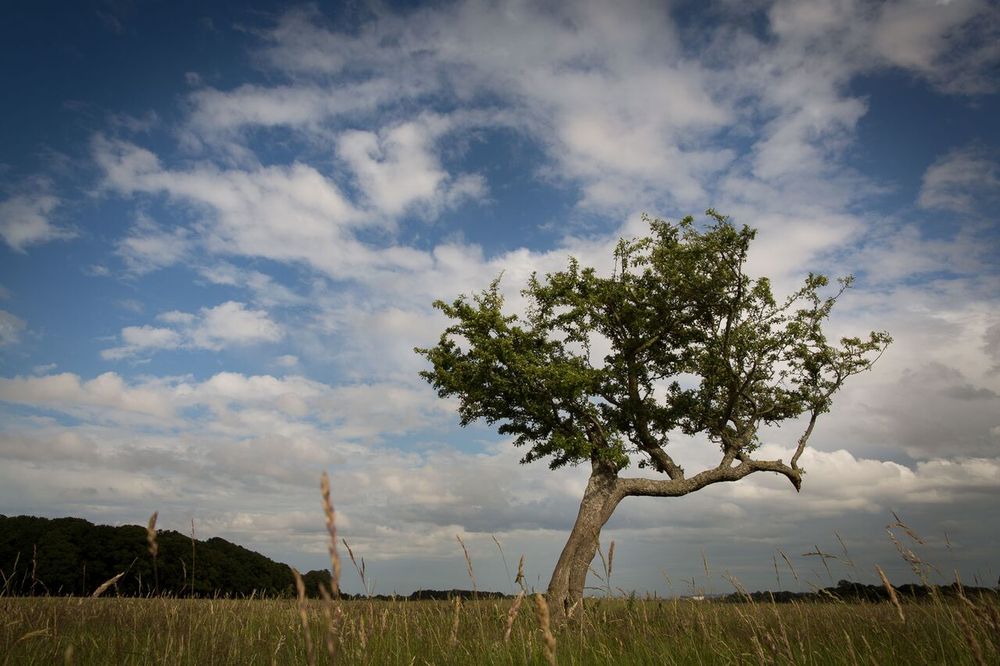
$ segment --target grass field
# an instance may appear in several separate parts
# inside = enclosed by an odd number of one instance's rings
[[[994,599],[903,601],[899,608],[889,603],[733,603],[640,599],[594,599],[562,629],[554,630],[555,652],[549,657],[534,598],[528,597],[520,604],[509,637],[505,640],[512,600],[451,602],[441,601],[324,601],[131,598],[0,597],[0,664],[75,664],[546,664],[874,664],[1000,664],[1000,609]]]

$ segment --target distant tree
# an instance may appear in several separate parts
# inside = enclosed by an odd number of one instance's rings
[[[553,612],[560,618],[582,599],[586,575],[597,550],[600,531],[622,499],[631,496],[681,497],[716,483],[737,481],[755,472],[781,473],[799,491],[804,470],[797,465],[819,416],[830,409],[832,397],[850,376],[868,369],[892,339],[884,331],[828,342],[822,325],[852,280],[846,277],[826,296],[827,277],[811,274],[791,296],[777,302],[767,278],[751,279],[744,270],[754,229],[734,227],[726,217],[709,210],[710,223],[700,231],[690,216],[677,224],[648,219],[650,236],[617,243],[613,275],[604,278],[570,258],[567,270],[531,279],[522,293],[530,304],[524,317],[504,312],[498,277],[482,294],[433,304],[452,320],[435,347],[415,350],[431,363],[421,374],[443,397],[457,397],[462,426],[482,419],[526,449],[522,464],[548,457],[552,468],[589,462],[591,472],[575,524],[553,572],[547,592]],[[806,424],[790,461],[754,459],[760,426],[771,426],[804,415]],[[719,464],[688,476],[668,451],[669,437],[680,433],[704,436],[721,450]],[[632,462],[661,474],[660,479],[621,476]]]

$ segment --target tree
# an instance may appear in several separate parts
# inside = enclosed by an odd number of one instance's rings
[[[547,592],[553,613],[561,618],[581,601],[588,570],[598,548],[600,531],[621,501],[630,496],[679,497],[717,483],[737,481],[759,471],[781,474],[799,491],[804,470],[797,465],[819,416],[830,409],[832,397],[850,376],[868,369],[892,340],[885,331],[829,342],[822,329],[839,297],[851,286],[851,277],[839,280],[839,287],[830,290],[825,276],[810,274],[798,291],[777,302],[767,278],[752,279],[744,270],[755,230],[735,227],[727,218],[709,209],[709,222],[700,231],[690,216],[676,224],[648,218],[650,236],[617,243],[613,275],[605,278],[571,258],[567,270],[532,278],[522,293],[530,304],[525,315],[505,314],[498,278],[479,295],[433,304],[452,320],[435,347],[415,350],[431,363],[421,374],[444,397],[457,397],[462,426],[482,419],[526,449],[522,464],[548,457],[552,468],[589,462],[591,473],[574,526],[554,570]],[[790,461],[754,459],[760,426],[774,426],[801,416],[806,423]],[[688,476],[668,450],[671,436],[701,436],[720,448],[720,464]],[[634,462],[657,473],[657,478],[627,477],[621,474]]]

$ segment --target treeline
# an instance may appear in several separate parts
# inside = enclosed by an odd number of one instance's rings
[[[104,594],[126,596],[163,595],[181,597],[290,597],[295,595],[294,579],[289,566],[217,537],[199,541],[173,530],[158,530],[157,535],[158,550],[155,571],[153,558],[149,552],[146,527],[134,525],[116,527],[94,524],[79,518],[50,519],[27,516],[8,517],[0,514],[0,595],[90,596],[102,584],[120,573],[125,574]],[[496,598],[505,596],[495,592],[420,590],[406,597],[377,595],[376,599],[405,598],[413,600],[463,598]],[[311,599],[320,597],[319,586],[321,582],[329,589],[331,578],[329,570],[316,570],[302,574],[307,594]],[[356,599],[363,595],[341,594],[342,599]]]
[[[107,593],[128,596],[159,594],[182,596],[249,596],[253,594],[271,596],[290,594],[295,587],[288,566],[220,538],[197,540],[173,530],[160,530],[157,534],[158,552],[155,566],[148,548],[146,527],[132,525],[116,527],[94,524],[79,518],[50,519],[27,516],[7,517],[0,514],[0,588],[7,594],[30,595],[91,595],[102,583],[121,573],[125,573]]]
[[[758,602],[828,602],[833,600],[847,602],[875,602],[890,601],[890,594],[886,587],[879,585],[870,585],[841,579],[835,587],[829,587],[809,592],[771,591],[744,593],[733,593],[717,599],[726,602],[745,602],[749,599]],[[962,585],[956,582],[948,585],[931,587],[920,584],[905,584],[893,587],[898,597],[904,599],[919,600],[932,598],[936,594],[948,598],[989,596],[995,598],[1000,595],[998,589]]]

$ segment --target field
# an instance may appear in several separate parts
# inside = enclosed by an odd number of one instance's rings
[[[547,638],[534,597],[523,597],[505,641],[513,600],[446,601],[297,601],[293,599],[227,599],[0,597],[0,663],[5,665],[52,664],[504,664],[995,664],[1000,663],[1000,610],[995,597],[979,599],[904,601],[898,607],[890,603],[738,603],[645,599],[589,599],[584,611]],[[555,654],[546,653],[553,638]]]

